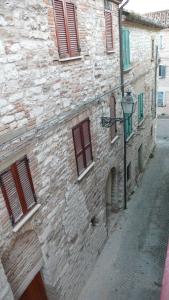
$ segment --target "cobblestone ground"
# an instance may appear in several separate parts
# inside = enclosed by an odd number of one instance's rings
[[[162,120],[158,120],[157,141],[157,146],[154,154],[154,158],[150,160],[139,187],[134,194],[128,204],[128,209],[122,213],[103,250],[91,275],[78,300],[159,300],[168,238],[169,220],[169,120]]]

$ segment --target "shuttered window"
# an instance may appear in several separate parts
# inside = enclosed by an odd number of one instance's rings
[[[13,225],[15,225],[36,203],[36,198],[33,184],[30,171],[29,164],[27,157],[25,157],[12,165],[0,175],[0,181],[2,193],[4,197],[9,214]]]
[[[74,127],[72,130],[74,145],[76,162],[77,166],[77,171],[79,176],[89,165],[90,165],[93,160],[92,151],[91,137],[90,132],[90,123],[89,119],[86,119]]]
[[[142,93],[138,95],[138,123],[139,123],[143,120],[144,116],[144,106],[143,108],[144,104],[144,94]]]
[[[110,101],[110,117],[115,118],[116,118],[116,101],[114,96],[111,96]],[[110,128],[111,139],[112,141],[115,137],[117,132],[116,122],[114,122],[114,123]]]
[[[123,28],[122,31],[122,42],[123,58],[123,69],[126,70],[130,67],[130,43],[129,34],[130,36],[129,30]]]
[[[165,78],[166,76],[166,66],[164,65],[159,65],[159,77],[161,78]]]
[[[129,138],[132,133],[133,130],[132,125],[132,115],[128,114],[125,114],[125,137],[126,139]]]
[[[113,34],[112,19],[112,15],[111,11],[109,11],[105,10],[105,26],[106,40],[106,44],[107,50],[108,52],[113,50]]]
[[[78,40],[77,24],[76,19],[76,10],[75,5],[71,2],[64,0],[53,0],[55,17],[56,27],[56,31],[58,44],[58,48],[59,54],[61,58],[72,57],[78,56],[80,54],[80,50]]]

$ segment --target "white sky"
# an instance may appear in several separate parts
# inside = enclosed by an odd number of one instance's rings
[[[129,0],[129,2],[125,7],[124,9],[132,10],[138,13],[143,13],[162,10],[168,9],[169,11],[169,0]]]

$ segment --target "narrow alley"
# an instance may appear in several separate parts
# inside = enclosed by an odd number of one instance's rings
[[[110,236],[98,260],[94,270],[86,285],[83,289],[81,294],[79,300],[157,300],[160,298],[160,293],[166,253],[168,238],[168,230],[169,224],[168,220],[169,204],[168,198],[169,190],[169,131],[165,129],[169,128],[169,120],[158,120],[157,139],[157,146],[154,155],[150,160],[139,187],[133,195],[128,203],[128,208],[121,216],[118,222]]]

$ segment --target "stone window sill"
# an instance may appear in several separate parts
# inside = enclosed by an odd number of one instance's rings
[[[123,69],[123,73],[127,73],[133,69],[132,65],[131,67],[130,65],[127,69]]]
[[[13,232],[17,232],[19,231],[21,227],[23,227],[24,224],[27,223],[28,219],[29,221],[31,217],[38,211],[41,206],[41,204],[38,204],[33,207],[35,208],[31,208],[33,209],[21,220],[18,224],[14,226],[13,231]]]
[[[77,56],[75,57],[70,57],[59,59],[60,62],[64,62],[71,61],[78,60],[82,59],[82,56]]]
[[[115,50],[107,50],[106,53],[109,54],[115,53]]]
[[[127,143],[134,135],[134,132],[132,132],[128,138],[126,140]]]
[[[119,136],[115,136],[113,140],[111,142],[112,146],[119,138]]]
[[[95,163],[96,162],[92,162],[87,168],[88,169],[84,169],[86,170],[78,177],[77,181],[80,182],[90,170],[94,167]]]

